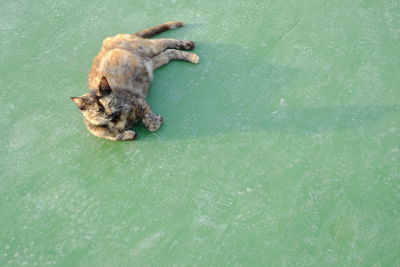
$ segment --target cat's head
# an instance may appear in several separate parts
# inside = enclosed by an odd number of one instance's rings
[[[77,106],[81,111],[83,115],[91,124],[96,125],[104,125],[112,121],[114,117],[115,113],[113,103],[112,90],[106,78],[104,76],[100,82],[99,87],[94,91],[85,94],[79,97],[71,97],[71,99]]]

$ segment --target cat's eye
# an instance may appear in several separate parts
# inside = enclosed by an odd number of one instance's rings
[[[105,106],[107,106],[109,108],[113,107],[112,106],[112,100],[108,100],[110,101],[107,101]]]

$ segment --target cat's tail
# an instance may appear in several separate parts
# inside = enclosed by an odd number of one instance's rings
[[[183,22],[167,22],[162,24],[148,28],[142,30],[134,34],[143,38],[149,38],[155,35],[168,30],[178,28],[183,26],[184,25]]]

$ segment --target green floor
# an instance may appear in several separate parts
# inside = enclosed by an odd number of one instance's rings
[[[400,2],[396,0],[275,1],[259,0],[82,1],[74,0],[48,1],[9,1],[0,1],[0,98],[2,109],[0,135],[0,266],[206,266],[400,266]],[[166,122],[157,133],[149,133],[141,126],[134,128],[140,134],[136,142],[112,142],[94,137],[85,129],[80,112],[68,98],[86,92],[86,77],[92,60],[106,36],[132,32],[167,21],[187,21],[187,27],[162,34],[162,37],[194,40],[198,43],[195,52],[202,58],[199,66],[177,61],[156,72],[149,99],[154,111],[164,116]]]

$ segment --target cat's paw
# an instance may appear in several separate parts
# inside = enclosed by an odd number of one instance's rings
[[[200,59],[196,54],[191,53],[190,58],[189,56],[189,60],[191,63],[198,64]]]
[[[157,115],[153,113],[149,113],[145,115],[143,119],[143,122],[145,126],[149,131],[153,132],[159,129],[163,121],[163,117],[159,115]]]
[[[131,130],[125,130],[127,131],[123,131],[118,137],[119,140],[126,141],[130,141],[134,140],[137,136],[135,132]]]
[[[183,41],[182,45],[182,49],[189,50],[191,50],[195,48],[195,43],[192,41]]]

